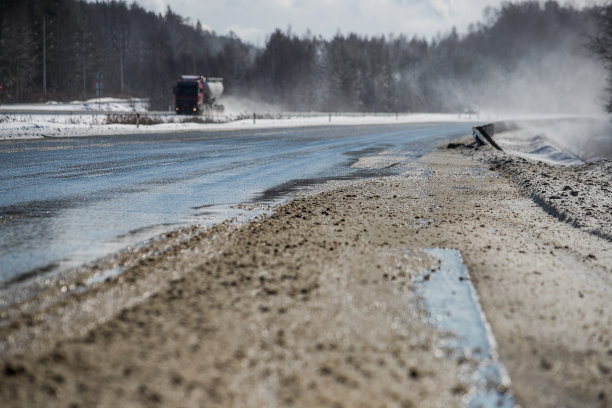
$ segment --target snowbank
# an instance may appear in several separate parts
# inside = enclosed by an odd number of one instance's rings
[[[513,122],[495,125],[505,131],[495,133],[494,139],[504,150],[499,152],[488,145],[479,147],[468,137],[461,139],[466,143],[449,143],[446,148],[460,149],[465,153],[487,164],[489,168],[513,180],[524,193],[549,214],[578,228],[612,242],[612,126],[607,118],[594,119],[589,120],[557,121],[550,125],[542,121],[519,124]],[[504,126],[510,127],[504,130]]]
[[[576,165],[599,160],[612,158],[612,123],[608,116],[595,116],[591,117],[565,117],[550,119],[519,119],[500,123],[496,123],[495,140],[506,151],[518,156],[554,164],[569,165]]]
[[[513,179],[522,190],[547,212],[561,220],[569,223],[578,228],[608,240],[612,242],[612,160],[601,160],[596,162],[574,166],[560,166],[540,161],[535,161],[506,154],[499,154],[494,152],[484,157],[492,169]]]
[[[143,112],[148,110],[149,106],[149,101],[145,98],[96,98],[83,101],[74,101],[66,103],[63,102],[51,101],[45,103],[31,104],[20,104],[0,105],[0,112],[21,112],[25,111],[32,112],[42,112],[46,111],[59,112],[73,112],[94,111],[115,112],[119,111],[128,112]]]

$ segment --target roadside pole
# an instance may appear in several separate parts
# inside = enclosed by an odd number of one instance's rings
[[[98,99],[98,104],[99,112],[101,109],[101,103],[100,99],[102,95],[103,89],[103,74],[101,73],[97,73],[96,76],[96,82],[95,80],[96,88],[96,95]]]

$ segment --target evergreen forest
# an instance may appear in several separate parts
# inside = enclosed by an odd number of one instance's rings
[[[83,100],[95,97],[95,82],[98,74],[103,74],[104,96],[150,98],[152,109],[167,109],[172,100],[172,88],[180,74],[198,74],[224,78],[225,94],[279,106],[289,111],[420,112],[445,112],[461,110],[483,99],[497,101],[512,89],[540,102],[537,94],[546,92],[523,78],[532,78],[537,83],[550,82],[554,88],[574,97],[578,89],[588,89],[581,78],[594,76],[584,66],[591,64],[606,65],[597,57],[606,55],[606,43],[597,41],[605,8],[577,8],[553,2],[528,1],[509,3],[485,10],[463,34],[452,28],[434,38],[412,36],[410,26],[390,28],[393,33],[382,36],[366,36],[358,33],[338,34],[330,39],[278,29],[269,35],[263,48],[246,43],[233,34],[221,35],[204,30],[201,23],[177,14],[168,7],[164,14],[147,11],[137,4],[120,1],[46,0],[1,0],[0,5],[0,81],[4,89],[0,94],[0,103]],[[572,103],[556,97],[559,104]]]

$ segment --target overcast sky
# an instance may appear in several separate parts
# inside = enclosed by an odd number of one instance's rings
[[[454,26],[462,33],[467,31],[468,24],[481,22],[483,18],[483,11],[487,6],[498,7],[502,2],[498,0],[135,0],[145,9],[164,13],[168,4],[173,11],[184,17],[190,17],[193,22],[200,21],[204,27],[223,35],[232,31],[244,40],[263,47],[267,36],[276,28],[284,30],[291,26],[293,33],[301,36],[309,30],[314,34],[329,38],[339,32],[346,34],[353,32],[366,35],[395,34],[417,35],[430,38],[440,33],[445,34]],[[580,6],[597,4],[604,0],[573,0],[572,4]],[[559,2],[566,5],[565,0]]]

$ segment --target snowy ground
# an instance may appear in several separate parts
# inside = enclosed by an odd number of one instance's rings
[[[46,103],[28,104],[14,104],[0,105],[0,112],[20,112],[25,110],[30,111],[76,112],[95,111],[103,111],[107,112],[111,111],[140,112],[148,111],[149,105],[148,100],[143,98],[108,98],[96,98],[83,101],[73,101],[65,103],[64,102],[50,101]]]
[[[599,160],[612,158],[612,124],[608,116],[558,118],[553,120],[547,119],[516,120],[496,125],[495,140],[505,151],[514,155],[551,164],[570,165],[578,165]]]
[[[163,123],[145,125],[108,123],[108,114],[79,114],[65,115],[25,114],[0,114],[0,140],[23,139],[32,139],[48,137],[66,137],[147,133],[165,133],[181,131],[204,131],[315,126],[332,125],[343,125],[442,122],[472,121],[476,118],[463,117],[453,114],[414,114],[366,116],[345,114],[331,115],[305,115],[294,113],[281,114],[267,115],[265,119],[254,118],[242,119],[226,115],[213,117],[211,123],[190,122],[196,120],[206,121],[206,119],[171,115],[157,116]]]
[[[255,128],[292,127],[335,125],[437,122],[476,121],[480,119],[477,115],[455,114],[411,114],[317,113],[298,113],[278,112],[276,107],[264,106],[265,112],[257,111],[254,121],[252,109],[246,109],[243,104],[226,106],[226,113],[207,116],[179,116],[171,112],[148,112],[146,100],[106,98],[102,98],[99,105],[97,98],[83,102],[9,105],[0,105],[0,140],[21,139],[32,139],[48,137],[65,137],[145,133],[165,133],[178,131],[229,130]],[[137,127],[135,115],[139,115],[139,122]]]

